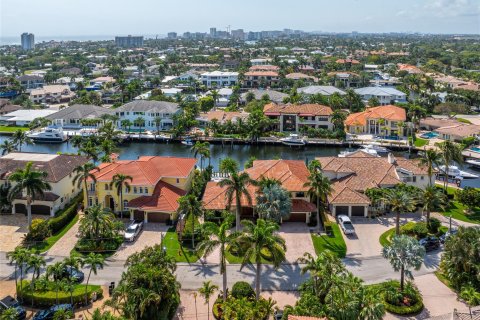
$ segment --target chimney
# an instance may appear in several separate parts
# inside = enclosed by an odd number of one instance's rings
[[[396,162],[394,155],[392,153],[388,153],[388,163],[393,164],[397,163]]]

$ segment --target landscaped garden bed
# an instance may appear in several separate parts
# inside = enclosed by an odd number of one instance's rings
[[[342,235],[338,224],[331,222],[325,223],[326,235],[318,235],[312,232],[311,235],[312,241],[317,255],[321,252],[327,250],[331,251],[341,258],[345,257],[347,249],[345,241]]]

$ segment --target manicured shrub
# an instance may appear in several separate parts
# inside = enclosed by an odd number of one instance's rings
[[[255,296],[255,293],[253,289],[250,284],[244,281],[239,281],[234,284],[232,288],[232,292],[231,293],[233,297],[238,299],[244,297],[251,298]]]
[[[430,218],[429,221],[428,225],[427,225],[429,233],[436,234],[439,232],[439,228],[441,227],[441,223],[439,219],[435,218]]]
[[[49,227],[48,221],[43,219],[34,219],[29,229],[29,232],[25,235],[24,240],[23,238],[24,243],[37,242],[42,241],[51,235],[51,231]]]
[[[415,222],[409,222],[399,228],[401,229],[401,234],[410,235],[408,236],[413,236],[414,234],[414,228],[416,224]]]
[[[421,294],[418,290],[411,282],[407,282],[403,291],[400,290],[400,285],[399,281],[393,280],[383,284],[382,293],[383,293],[385,309],[389,312],[400,315],[410,315],[419,313],[423,308],[423,302]]]
[[[428,233],[428,229],[426,223],[424,222],[417,222],[413,228],[413,232],[415,236],[419,239],[426,237]]]
[[[50,230],[53,235],[59,232],[76,216],[78,207],[81,202],[82,202],[83,198],[83,194],[80,194],[74,198],[67,207],[57,213],[55,217],[48,220]]]

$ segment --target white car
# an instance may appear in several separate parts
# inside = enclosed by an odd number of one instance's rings
[[[356,233],[355,232],[355,230],[351,221],[349,217],[345,215],[340,215],[337,217],[340,226],[344,233],[344,234],[348,235]]]
[[[125,231],[124,237],[126,241],[133,242],[136,238],[140,232],[143,226],[143,223],[144,222],[135,220],[129,225]]]

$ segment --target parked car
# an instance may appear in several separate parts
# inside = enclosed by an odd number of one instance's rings
[[[351,221],[349,217],[345,215],[339,215],[338,217],[338,221],[341,228],[346,235],[354,234],[355,232],[355,230]]]
[[[440,240],[437,238],[432,236],[428,236],[428,237],[420,239],[419,241],[420,245],[424,246],[426,251],[428,252],[431,251],[438,249],[440,246]]]
[[[135,241],[136,238],[142,229],[143,227],[143,222],[138,220],[136,220],[132,222],[127,228],[124,235],[125,240],[131,242]]]
[[[42,310],[36,313],[34,317],[33,316],[33,320],[52,320],[54,317],[55,312],[59,310],[64,310],[71,311],[73,314],[73,306],[70,304],[60,304],[52,306],[48,309]]]
[[[26,319],[26,310],[21,306],[17,300],[10,296],[7,296],[0,300],[0,316],[6,310],[12,308],[16,310],[17,312],[17,318],[15,319],[21,320]]]
[[[454,235],[459,231],[455,229],[452,229],[450,233],[450,231],[448,231],[444,234],[442,236],[441,235],[439,239],[442,244],[444,244],[447,239],[453,235]]]
[[[274,313],[274,320],[282,320],[283,316],[283,311],[281,310],[275,310]]]

